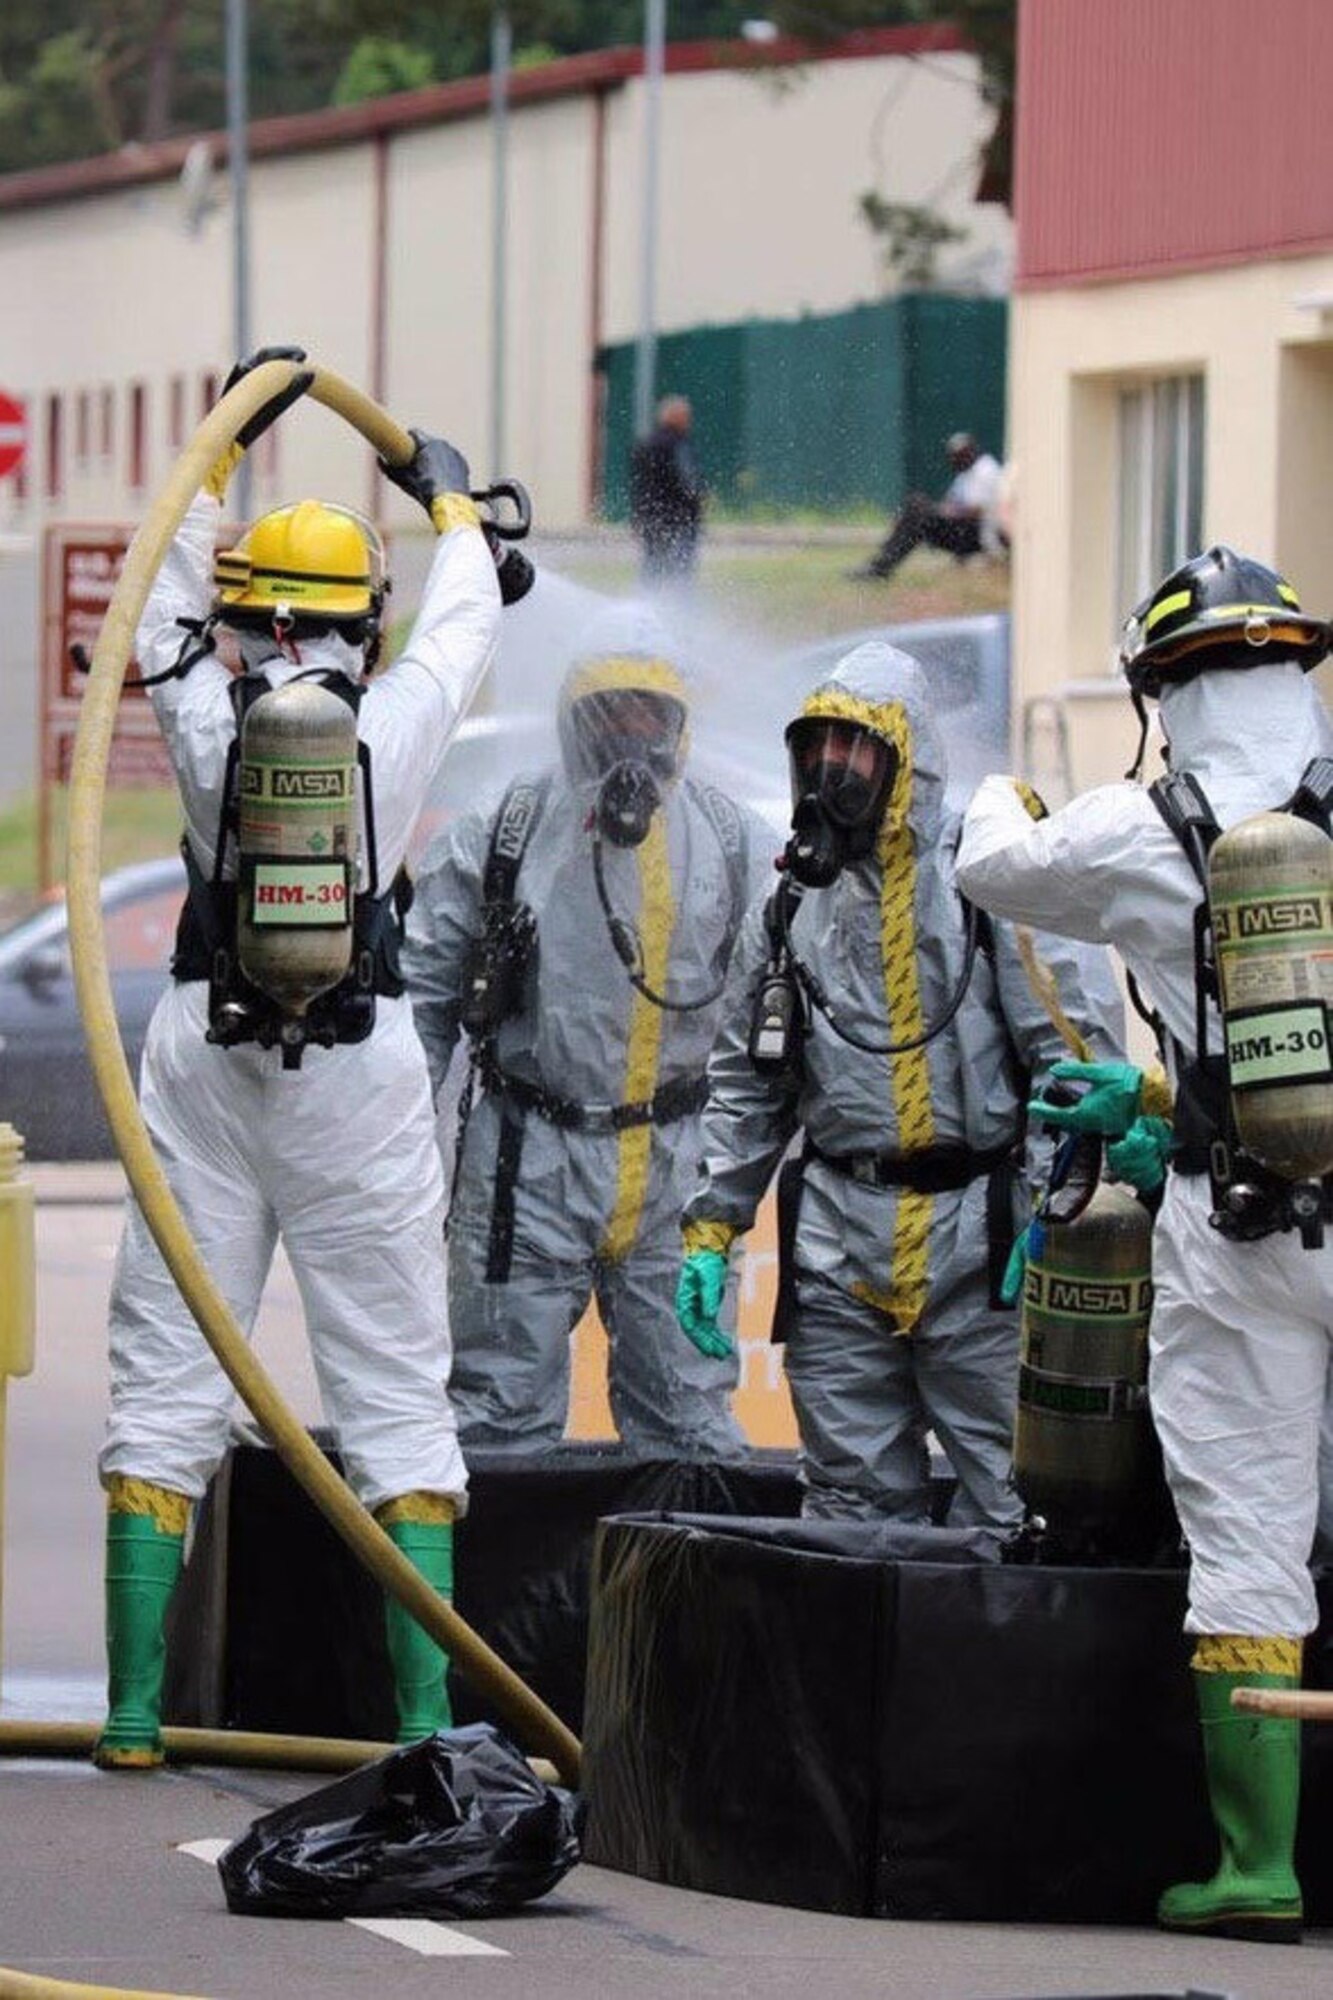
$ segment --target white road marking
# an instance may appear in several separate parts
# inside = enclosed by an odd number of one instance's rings
[[[427,1919],[351,1919],[345,1920],[354,1926],[426,1956],[475,1955],[509,1956],[503,1949]]]
[[[221,1855],[232,1843],[226,1839],[211,1838],[178,1844],[178,1851],[210,1864],[215,1864]]]
[[[505,1950],[428,1919],[351,1918],[343,1921],[425,1956],[509,1956]],[[227,1839],[207,1838],[178,1844],[177,1851],[212,1865],[232,1843]]]

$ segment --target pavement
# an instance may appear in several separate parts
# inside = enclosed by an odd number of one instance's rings
[[[1029,2000],[1029,1996],[1228,1996],[1228,2000],[1326,2000],[1333,1989],[1333,1939],[1322,1935],[1299,1950],[1172,1938],[1151,1931],[877,1922],[713,1897],[587,1866],[576,1867],[542,1900],[503,1918],[376,1921],[243,1920],[228,1913],[215,1865],[217,1854],[258,1816],[315,1788],[317,1781],[264,1772],[184,1766],[146,1775],[100,1774],[84,1763],[18,1758],[2,1767],[5,1868],[0,1874],[0,1958],[6,1967],[48,1980],[77,1981],[86,2000],[109,2000],[120,1988],[232,2000],[318,2000],[373,1992],[383,2000],[437,2000],[442,1990],[474,2000],[585,2000],[591,1994],[647,2000],[756,1996],[776,2000]],[[0,1996],[17,1990],[0,1969]]]
[[[4,1969],[43,1979],[42,2000],[59,1992],[49,1981],[79,1982],[85,2000],[154,1993],[234,2000],[336,2000],[375,1991],[378,2000],[437,2000],[443,1988],[468,2000],[585,2000],[592,1993],[618,2000],[747,2000],[1049,2000],[1049,1996],[1190,1996],[1248,2000],[1328,2000],[1333,1991],[1333,1931],[1310,1932],[1300,1950],[1163,1936],[1150,1928],[928,1923],[865,1919],[724,1898],[587,1865],[576,1866],[547,1896],[512,1915],[480,1919],[429,1916],[374,1925],[289,1919],[244,1920],[227,1912],[215,1856],[263,1813],[329,1782],[306,1774],[191,1764],[148,1774],[99,1773],[84,1759],[34,1755],[21,1742],[0,1759],[0,2000],[26,1992]],[[105,1407],[105,1301],[126,1183],[118,1162],[33,1164],[38,1206],[38,1372],[9,1385],[3,1721],[94,1720],[102,1713],[100,1621],[100,1498],[93,1465]],[[303,1421],[312,1395],[300,1312],[289,1270],[277,1270],[256,1343]],[[1014,1800],[1014,1840],[1023,1839],[1023,1801]]]
[[[94,1207],[117,1206],[124,1200],[128,1185],[124,1169],[119,1160],[84,1162],[28,1162],[24,1170],[34,1185],[38,1206]]]

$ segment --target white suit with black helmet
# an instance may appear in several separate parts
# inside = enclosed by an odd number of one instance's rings
[[[1182,1150],[1181,1110],[1202,1057],[1216,1065],[1223,1047],[1219,1009],[1205,987],[1206,1051],[1196,1048],[1199,995],[1195,926],[1204,891],[1180,841],[1144,786],[1131,780],[1093,790],[1035,821],[1009,778],[989,777],[968,810],[958,869],[965,891],[993,913],[1113,945],[1160,1018],[1177,1102],[1176,1151],[1154,1232],[1149,1394],[1168,1479],[1191,1555],[1186,1629],[1197,1636],[1193,1661],[1224,1863],[1216,1882],[1168,1891],[1159,1914],[1168,1927],[1276,1937],[1298,1933],[1301,1906],[1290,1863],[1295,1814],[1296,1724],[1232,1717],[1227,1698],[1236,1685],[1290,1685],[1299,1679],[1301,1639],[1317,1621],[1308,1563],[1316,1519],[1319,1440],[1333,1338],[1333,1243],[1307,1250],[1291,1228],[1237,1242],[1209,1223],[1217,1205],[1202,1141]],[[1157,697],[1171,775],[1196,780],[1220,829],[1291,801],[1312,759],[1333,754],[1333,732],[1308,670],[1327,651],[1327,628],[1303,612],[1291,584],[1264,565],[1217,546],[1165,579],[1128,622],[1122,660],[1141,711],[1144,694]]]

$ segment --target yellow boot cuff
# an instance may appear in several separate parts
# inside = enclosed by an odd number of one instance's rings
[[[1286,1676],[1298,1681],[1301,1677],[1303,1642],[1299,1638],[1221,1634],[1205,1634],[1198,1637],[1191,1662],[1195,1672]]]
[[[186,1532],[192,1503],[187,1496],[135,1476],[114,1474],[106,1482],[108,1513],[151,1517],[160,1533],[181,1536]]]
[[[374,1510],[375,1518],[382,1527],[403,1523],[445,1525],[454,1522],[456,1510],[454,1501],[447,1496],[421,1491],[416,1491],[382,1503]]]

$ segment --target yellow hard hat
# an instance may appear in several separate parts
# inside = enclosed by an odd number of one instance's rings
[[[311,499],[270,512],[258,519],[234,549],[217,551],[213,562],[218,612],[258,612],[298,618],[354,620],[378,613],[384,590],[383,544],[373,526],[352,511]]]

